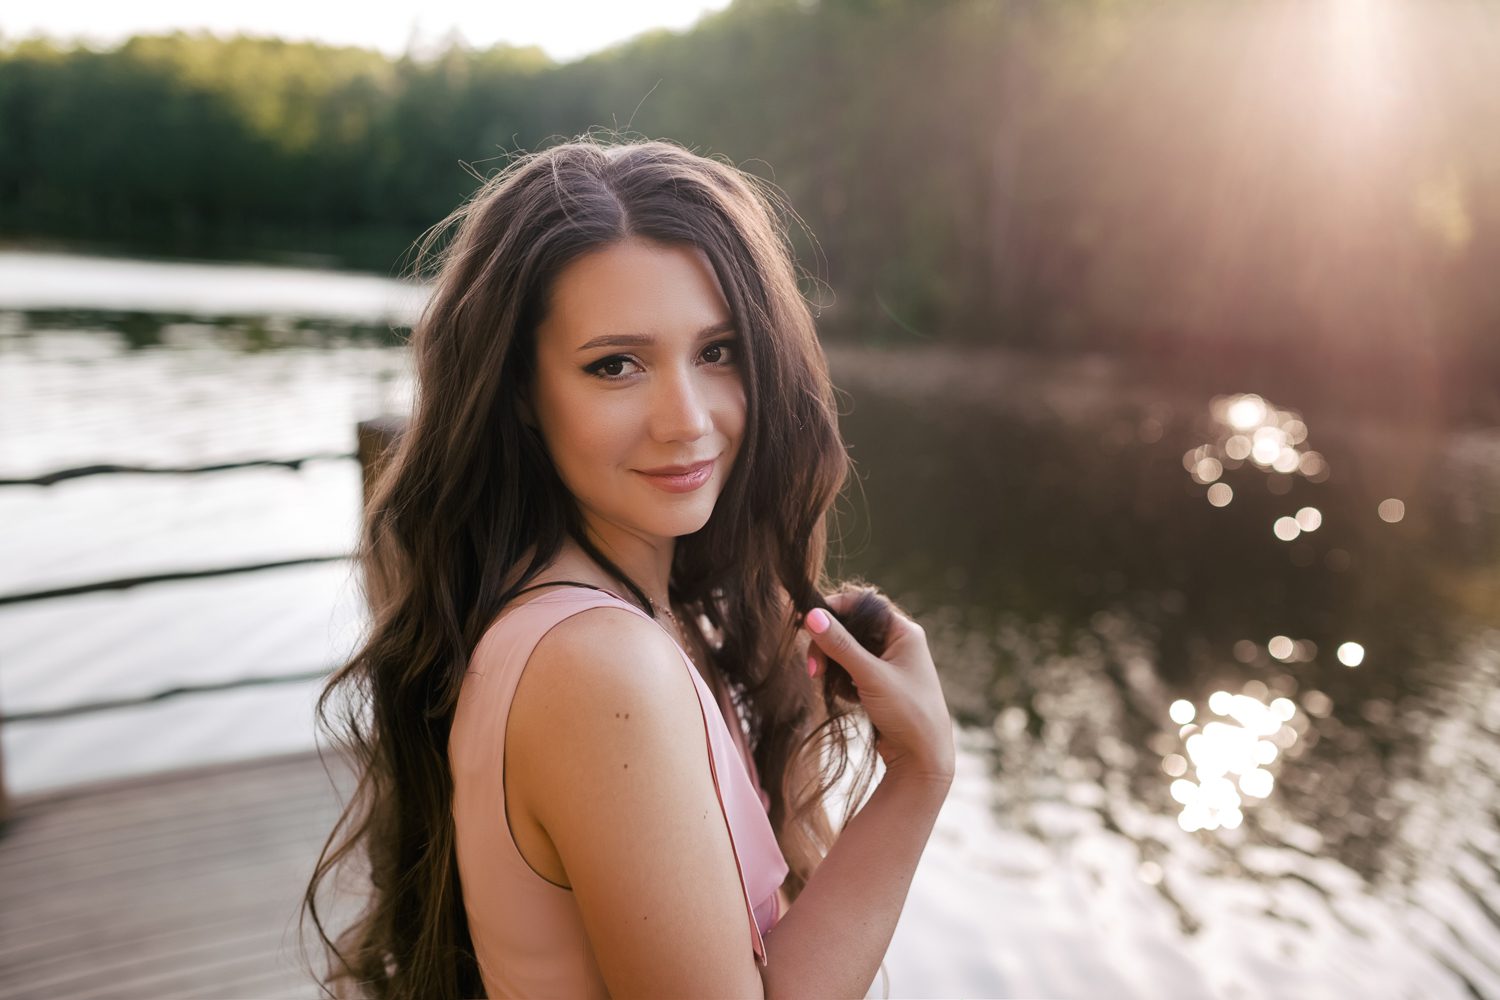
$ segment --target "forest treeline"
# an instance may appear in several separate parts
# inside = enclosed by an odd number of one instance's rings
[[[1183,371],[1330,372],[1347,379],[1425,385],[1423,397],[1484,396],[1500,383],[1500,239],[1500,68],[1484,45],[1499,23],[1490,4],[1204,0],[739,0],[685,32],[655,31],[578,61],[556,64],[536,48],[455,46],[426,58],[268,39],[185,34],[135,37],[108,52],[0,39],[0,240],[53,237],[191,254],[254,248],[331,255],[354,265],[393,274],[405,249],[512,153],[600,127],[675,140],[775,181],[805,222],[791,227],[826,334],[868,343],[987,343],[1059,351],[1110,349]]]

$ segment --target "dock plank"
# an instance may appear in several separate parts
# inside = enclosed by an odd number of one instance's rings
[[[316,997],[320,994],[299,953],[297,920],[301,897],[318,854],[354,784],[349,767],[338,754],[301,753],[97,783],[15,799],[0,841],[0,1000],[31,998]],[[331,901],[333,927],[340,927],[361,901],[351,898]],[[312,961],[321,963],[321,948],[310,920],[303,934]]]

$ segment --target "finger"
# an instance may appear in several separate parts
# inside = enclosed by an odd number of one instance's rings
[[[805,650],[809,677],[814,678],[826,672],[826,663],[824,658],[819,655],[816,645],[809,638]],[[805,629],[805,616],[801,627]]]
[[[883,647],[879,653],[880,658],[886,659],[899,649],[911,646],[922,646],[927,642],[925,629],[919,622],[896,611],[888,621],[887,630],[883,638]]]
[[[925,634],[925,630],[921,624],[914,619],[898,611],[893,610],[888,629],[888,642],[900,637],[912,636],[917,637]]]
[[[826,660],[833,660],[842,665],[857,682],[875,675],[883,666],[878,658],[861,646],[840,622],[834,616],[815,608],[804,620],[803,627],[810,639],[810,650],[814,647],[823,653]],[[813,624],[826,624],[826,628],[821,632],[814,631]]]

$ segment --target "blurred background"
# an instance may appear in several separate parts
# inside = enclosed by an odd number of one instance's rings
[[[776,182],[801,217],[790,226],[837,384],[858,479],[840,505],[834,575],[874,580],[926,623],[960,733],[960,770],[887,957],[891,996],[1500,997],[1500,77],[1500,7],[1475,0],[741,0],[686,3],[431,6],[421,20],[296,5],[44,5],[0,14],[0,739],[13,819],[0,847],[0,995],[116,995],[161,943],[87,952],[78,936],[131,915],[132,897],[73,878],[87,902],[38,918],[55,884],[23,843],[54,814],[187,766],[288,757],[315,747],[311,708],[322,674],[352,650],[364,621],[351,563],[361,499],[355,425],[410,404],[405,338],[424,291],[402,277],[408,247],[514,153],[599,127],[671,139]],[[331,798],[288,851],[284,918],[334,814]],[[141,996],[194,987],[185,969],[213,965],[185,945],[152,965]],[[266,996],[309,993],[286,977]]]

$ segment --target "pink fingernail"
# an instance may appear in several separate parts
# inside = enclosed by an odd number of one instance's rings
[[[830,624],[830,620],[826,612],[821,609],[815,608],[808,613],[806,617],[806,624],[810,631],[816,634],[821,634],[827,630]]]
[[[808,660],[808,673],[809,677],[816,677],[817,663],[815,656],[809,653]]]

